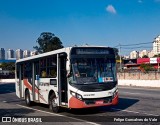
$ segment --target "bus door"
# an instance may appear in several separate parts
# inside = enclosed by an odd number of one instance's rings
[[[22,97],[22,93],[23,89],[22,85],[23,75],[23,65],[21,64],[17,64],[16,70],[17,72],[16,71],[17,76],[16,87],[16,94],[20,99]]]
[[[33,65],[32,70],[32,80],[33,78],[32,82],[33,80],[32,87],[33,94],[32,94],[34,102],[35,101],[39,101],[39,61],[35,61],[34,63],[33,61],[32,67]]]
[[[60,53],[59,56],[59,64],[58,62],[59,66],[59,81],[58,79],[59,83],[59,87],[58,85],[60,92],[59,90],[60,94],[59,92],[60,98],[60,104],[62,105],[66,105],[68,103],[67,90],[68,90],[67,87],[68,89],[67,85],[67,81],[66,72],[67,74],[66,70],[66,66],[67,54],[65,53]]]

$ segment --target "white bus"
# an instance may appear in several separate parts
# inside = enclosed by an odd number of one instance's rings
[[[117,76],[116,73],[116,65],[114,49],[109,47],[100,47],[94,46],[96,47],[71,47],[65,48],[33,56],[17,60],[16,63],[16,95],[20,98],[25,99],[26,105],[30,106],[34,102],[48,104],[50,109],[54,112],[59,112],[60,107],[73,108],[85,108],[103,106],[116,105],[118,102]]]

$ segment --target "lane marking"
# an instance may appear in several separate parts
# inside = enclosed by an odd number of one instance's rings
[[[140,112],[128,110],[119,109],[115,108],[110,108],[117,111],[119,111],[128,112],[138,114],[143,114],[153,116],[160,116],[158,115],[144,112]]]
[[[135,85],[135,89],[133,85],[132,87],[129,86],[118,86],[118,88],[131,89],[143,90],[144,92],[144,90],[148,91],[151,90],[155,91],[159,91],[159,88],[153,88],[141,87],[138,88],[138,86],[136,87]]]
[[[49,112],[36,109],[29,107],[17,104],[16,103],[17,106],[29,109],[36,111],[42,112],[48,114],[59,116],[68,118],[82,122],[83,122],[94,125],[102,125],[97,123],[87,121],[85,120],[80,119],[76,118],[63,115]]]
[[[139,95],[144,93],[137,93],[125,92],[118,92],[121,93],[132,94],[136,94]],[[145,95],[146,95],[146,94],[145,93]]]
[[[119,94],[125,94],[138,95],[143,95],[148,96],[155,95],[151,93],[151,94],[142,93],[138,93],[126,92],[120,92],[119,90]]]

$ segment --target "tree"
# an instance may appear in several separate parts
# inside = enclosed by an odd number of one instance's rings
[[[52,33],[50,32],[43,32],[43,34],[42,32],[36,42],[40,45],[38,46],[34,46],[33,48],[37,50],[38,53],[43,53],[55,50],[62,48],[63,48],[62,42],[61,42],[59,38]]]
[[[148,58],[148,56],[147,55],[143,55],[142,58]]]
[[[156,55],[152,56],[154,57],[160,57],[160,54]]]
[[[146,72],[155,70],[153,66],[150,64],[141,64],[140,67],[142,70]]]
[[[7,63],[3,63],[0,65],[0,69],[1,68],[4,70],[14,71],[15,69],[15,63],[14,62],[11,62]]]

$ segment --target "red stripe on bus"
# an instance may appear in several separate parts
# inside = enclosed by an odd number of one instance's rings
[[[28,79],[23,79],[24,84],[28,89],[32,91],[32,87],[30,83],[29,84]],[[35,89],[35,93],[39,94],[39,96],[43,101],[47,103],[47,102],[39,92],[39,91],[36,87]]]
[[[28,83],[28,79],[23,79],[24,84],[28,89],[32,91],[32,86]]]
[[[74,97],[71,97],[69,101],[69,108],[84,108],[95,107],[106,106],[113,105],[117,105],[118,103],[118,94],[112,101],[111,103],[98,104],[86,105],[85,102],[82,101]]]

